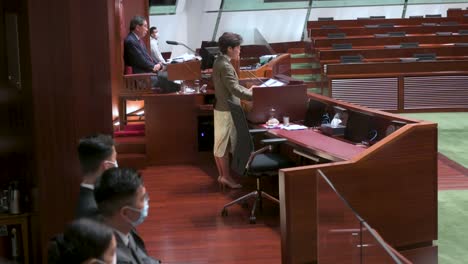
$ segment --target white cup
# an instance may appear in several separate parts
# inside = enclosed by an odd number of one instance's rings
[[[283,116],[283,125],[285,126],[289,126],[289,117],[287,116]]]

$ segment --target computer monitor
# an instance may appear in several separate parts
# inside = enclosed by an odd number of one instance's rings
[[[371,116],[365,113],[352,111],[349,114],[347,122],[347,126],[345,132],[344,139],[357,143],[366,142],[368,142],[375,136],[371,133],[373,125],[373,121]]]
[[[304,125],[310,127],[318,127],[322,124],[325,123],[329,123],[331,120],[329,112],[328,114],[329,106],[327,103],[318,100],[310,99],[309,100],[306,115],[304,121]]]
[[[200,50],[199,55],[200,55],[202,59],[201,68],[202,70],[212,68],[215,59],[217,54],[219,53],[219,50],[218,43],[213,41],[203,41]]]

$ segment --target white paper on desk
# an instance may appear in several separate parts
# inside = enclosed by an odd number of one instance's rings
[[[287,126],[281,125],[281,129],[284,129],[289,131],[294,130],[300,130],[307,129],[307,127],[302,125],[294,124],[290,124]]]
[[[276,87],[285,85],[286,84],[278,80],[274,79],[270,79],[266,81],[262,84],[258,86],[261,87]]]
[[[173,61],[180,62],[190,61],[195,59],[200,60],[201,60],[201,57],[197,56],[193,54],[190,54],[186,53],[174,58],[173,58],[169,60],[169,63]]]

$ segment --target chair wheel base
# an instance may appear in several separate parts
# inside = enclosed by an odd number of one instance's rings
[[[256,224],[256,217],[255,216],[251,216],[249,222],[251,224]]]
[[[224,216],[228,216],[228,212],[227,209],[223,208],[223,210],[221,212],[221,216],[226,217]]]

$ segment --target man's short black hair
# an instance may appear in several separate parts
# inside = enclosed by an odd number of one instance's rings
[[[82,171],[85,175],[86,174],[97,171],[101,163],[102,162],[107,159],[113,154],[113,150],[114,142],[110,135],[97,134],[97,135],[90,136],[80,139],[78,147],[78,154]]]
[[[218,42],[219,47],[221,52],[224,54],[228,53],[227,52],[228,47],[229,47],[233,48],[241,45],[243,41],[242,37],[238,34],[230,32],[225,32],[219,37]]]
[[[150,27],[149,31],[151,35],[152,33],[153,35],[153,32],[158,28],[156,27],[152,26],[154,27]]]
[[[124,206],[128,205],[132,206],[135,202],[137,190],[142,184],[141,176],[135,169],[121,168],[112,168],[107,170],[106,170],[98,180],[95,186],[94,193],[95,199],[99,209],[99,212],[104,216],[112,216]]]
[[[131,19],[130,24],[130,31],[133,31],[138,25],[142,26],[146,20],[143,16],[136,15],[138,16],[135,16]]]

